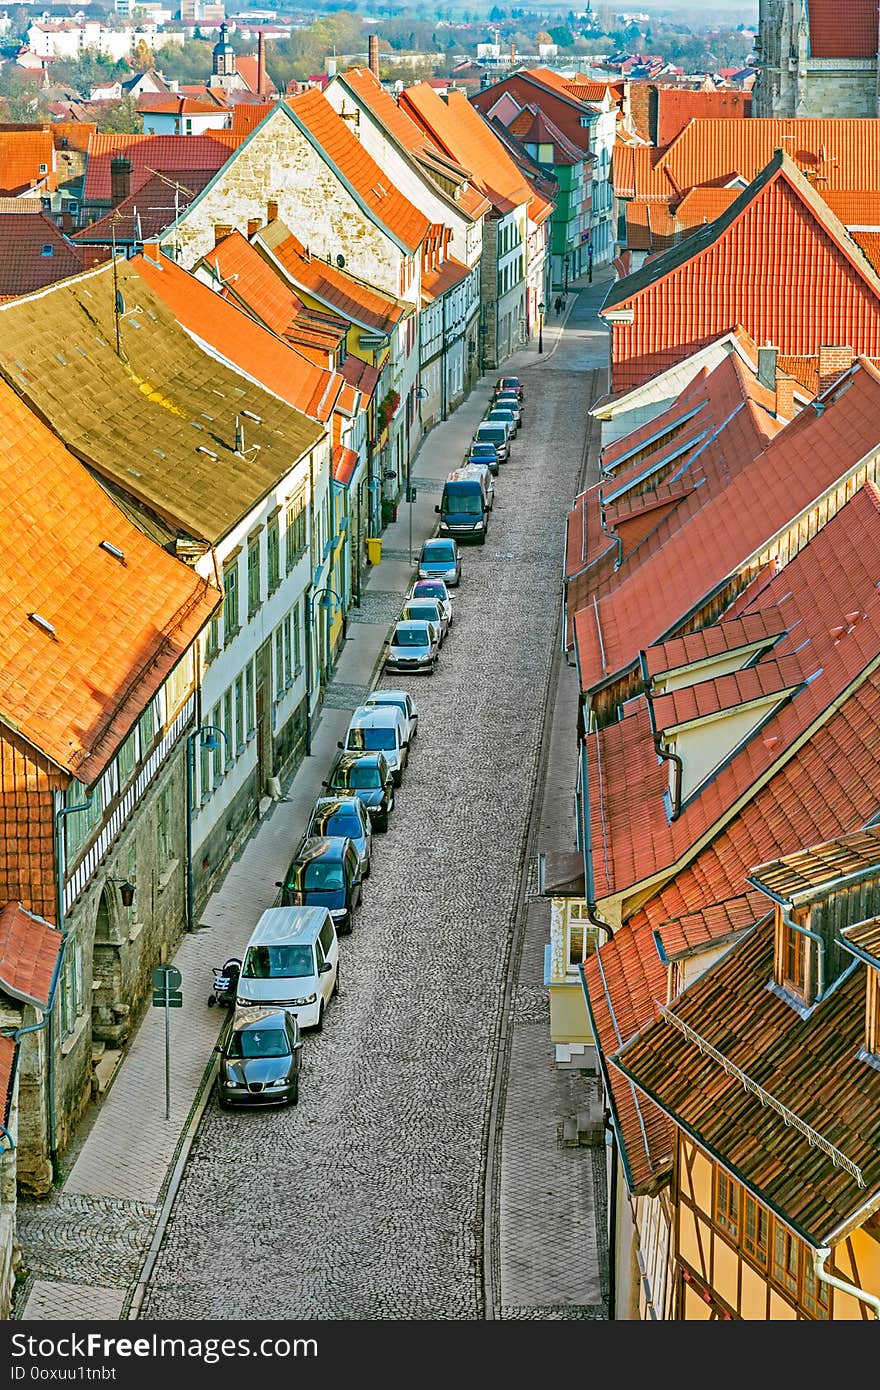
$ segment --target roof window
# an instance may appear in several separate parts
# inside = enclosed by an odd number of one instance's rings
[[[48,242],[41,245],[41,257],[47,258],[54,256],[54,246]]]
[[[46,633],[54,638],[56,634],[54,625],[35,611],[28,614],[29,620]]]
[[[125,562],[124,552],[107,540],[102,540],[99,544],[102,549],[121,562]]]

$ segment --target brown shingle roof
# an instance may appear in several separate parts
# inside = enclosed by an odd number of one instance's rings
[[[85,267],[85,259],[80,249],[64,236],[49,216],[40,211],[26,214],[0,212],[0,298],[26,294],[62,279],[79,274]]]
[[[864,829],[781,857],[753,868],[747,881],[773,897],[801,903],[830,891],[838,879],[849,879],[854,875],[865,876],[872,870],[880,879],[880,827]]]

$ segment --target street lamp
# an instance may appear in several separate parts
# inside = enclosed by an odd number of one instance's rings
[[[211,725],[201,725],[187,736],[186,763],[186,885],[187,892],[186,915],[186,929],[191,932],[195,929],[194,918],[194,888],[192,858],[192,823],[195,775],[195,742],[201,736],[201,747],[207,751],[216,751],[220,746],[219,738],[222,737],[228,748],[228,738],[221,728]]]
[[[538,350],[539,354],[543,354],[543,327],[545,308],[545,303],[543,298],[538,305],[539,321],[539,331]]]

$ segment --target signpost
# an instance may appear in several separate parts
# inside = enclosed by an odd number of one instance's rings
[[[182,1006],[182,994],[180,987],[182,979],[181,973],[174,965],[160,964],[154,970],[152,975],[153,991],[153,1006],[165,1008],[165,1091],[166,1095],[165,1120],[170,1119],[170,1008]]]

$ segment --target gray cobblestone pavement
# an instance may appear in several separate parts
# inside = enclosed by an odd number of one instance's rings
[[[524,856],[547,677],[554,647],[563,523],[581,463],[587,370],[604,362],[605,338],[589,320],[584,295],[559,353],[559,333],[546,330],[544,360],[531,348],[506,365],[527,381],[527,421],[500,476],[488,545],[466,551],[453,628],[435,677],[381,680],[381,685],[411,684],[420,708],[420,732],[387,834],[375,838],[373,871],[353,933],[341,945],[341,987],[319,1036],[306,1036],[300,1104],[290,1111],[253,1114],[221,1113],[213,1095],[199,1124],[142,1307],[142,1318],[471,1319],[483,1317],[481,1188],[488,1100],[510,943],[520,896],[535,885]],[[513,1028],[501,1179],[501,1318],[601,1318],[601,1258],[594,1248],[593,1213],[602,1219],[601,1150],[561,1150],[556,1128],[583,1077],[560,1076],[553,1067],[546,1001],[536,954],[544,928],[538,914],[509,1007]],[[124,1110],[126,1059],[101,1109],[117,1101],[113,1147],[97,1123],[67,1184],[112,1198],[82,1198],[73,1190],[21,1209],[23,1255],[30,1282],[16,1317],[64,1317],[91,1284],[96,1308],[112,1309],[131,1296],[134,1268],[153,1236],[162,1195],[156,1155],[145,1156],[144,1203],[121,1200],[101,1153],[116,1164],[130,1125],[127,1182],[135,1182],[142,1137],[135,1104]],[[262,882],[247,909],[247,866],[279,863],[305,814],[350,711],[368,689],[370,645],[349,643],[328,693],[313,752],[202,916],[211,933],[197,933],[183,948],[202,966],[238,931],[243,942],[265,903]],[[406,508],[402,508],[364,598],[358,632],[383,636],[409,579]],[[423,447],[416,470],[437,481],[464,447],[484,404],[488,381]],[[541,1223],[549,1217],[580,1232],[556,1256]],[[433,528],[433,494],[420,488],[413,542]],[[194,1096],[210,1047],[187,1061],[186,1084]],[[196,1025],[197,1042],[217,1020],[206,1009]],[[559,1277],[562,1258],[579,1268],[568,1285]],[[541,1155],[540,1200],[532,1192],[536,1156]],[[518,1246],[509,1244],[510,1222],[519,1222]],[[599,284],[588,293],[593,306],[604,296]]]

